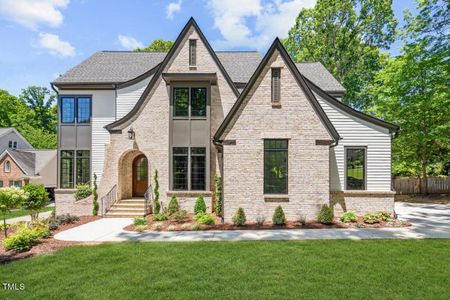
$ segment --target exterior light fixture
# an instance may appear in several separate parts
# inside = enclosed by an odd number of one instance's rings
[[[128,132],[128,137],[131,141],[132,140],[135,138],[135,133],[132,127],[128,130],[127,134]]]

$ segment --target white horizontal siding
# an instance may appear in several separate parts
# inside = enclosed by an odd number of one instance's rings
[[[355,117],[343,111],[323,100],[316,94],[317,99],[328,117],[342,138],[337,146],[331,149],[330,158],[330,190],[337,191],[345,190],[345,160],[344,146],[363,146],[367,147],[367,191],[391,191],[391,139],[389,131],[386,129]]]
[[[152,76],[149,77],[135,84],[125,88],[117,90],[117,119],[119,119],[126,115],[135,105],[138,100],[147,86]]]
[[[105,145],[110,143],[110,139],[109,132],[103,127],[115,121],[115,117],[104,117],[102,118],[93,118],[92,123],[92,154],[91,158],[92,174],[92,179],[94,172],[97,176],[97,183],[100,184],[102,175],[104,163]]]

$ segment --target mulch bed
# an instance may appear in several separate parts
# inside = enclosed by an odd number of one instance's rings
[[[146,231],[184,231],[201,230],[205,231],[212,230],[253,230],[296,229],[327,229],[336,228],[340,229],[353,228],[383,228],[406,227],[412,225],[404,221],[397,220],[393,220],[389,222],[382,222],[374,224],[367,224],[363,222],[363,217],[359,217],[356,223],[344,223],[337,221],[331,224],[324,224],[317,222],[307,222],[304,224],[294,221],[289,221],[283,226],[271,224],[273,223],[265,221],[263,225],[259,225],[256,223],[247,223],[243,226],[236,226],[230,223],[221,223],[219,218],[216,218],[216,224],[212,225],[201,225],[201,228],[195,228],[196,224],[193,214],[189,214],[187,219],[183,222],[179,222],[170,219],[165,221],[153,221],[151,215],[147,216],[148,228]],[[124,230],[127,231],[136,232],[135,225],[132,224],[125,227]]]
[[[100,219],[100,217],[92,216],[81,216],[79,221],[77,221],[71,224],[60,225],[56,230],[52,231],[50,238],[46,239],[42,239],[40,243],[35,246],[30,250],[26,252],[18,253],[11,251],[6,251],[1,243],[4,238],[4,232],[0,233],[0,264],[7,263],[26,258],[38,255],[51,253],[63,248],[76,245],[97,244],[95,243],[76,242],[55,240],[53,237],[57,233]],[[15,230],[13,227],[8,230],[8,235],[13,234]]]

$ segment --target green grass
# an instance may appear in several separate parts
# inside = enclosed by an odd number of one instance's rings
[[[64,249],[53,254],[36,257],[1,266],[2,282],[25,283],[25,291],[0,291],[0,299],[224,299],[290,299],[294,298],[313,299],[447,299],[450,292],[450,240],[377,240],[347,241],[309,241],[233,242],[163,243],[122,243],[72,247]]]
[[[26,216],[30,214],[30,212],[26,210],[15,210],[6,214],[6,219],[9,219],[19,217]],[[45,212],[50,211],[54,208],[52,207],[44,207],[44,208],[39,211],[41,212]],[[3,215],[0,215],[0,219],[3,220]]]
[[[364,170],[362,166],[354,168],[353,169],[349,168],[347,170],[347,176],[352,177],[356,179],[361,180],[364,178]]]

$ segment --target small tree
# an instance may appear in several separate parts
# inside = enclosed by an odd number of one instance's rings
[[[6,214],[15,208],[19,207],[28,197],[28,193],[21,189],[13,187],[8,188],[0,188],[0,210],[3,215],[4,231],[5,237],[7,237]]]
[[[155,214],[159,214],[160,213],[160,209],[159,196],[159,187],[158,174],[158,170],[155,170],[154,181],[155,184],[154,189],[154,204],[153,202],[154,209],[153,213]]]
[[[275,210],[272,220],[275,225],[284,225],[286,221],[285,215],[283,210],[281,206],[278,206]]]
[[[168,211],[169,215],[171,215],[179,211],[179,205],[176,196],[172,196],[169,203],[168,207]]]
[[[206,205],[204,200],[203,195],[199,195],[197,198],[197,199],[194,206],[194,211],[195,215],[199,214],[200,213],[206,213]]]
[[[233,224],[238,226],[242,226],[245,224],[246,220],[246,216],[243,208],[239,207],[236,211],[233,217],[232,218]]]
[[[332,210],[328,205],[324,204],[321,208],[321,209],[318,216],[318,221],[323,224],[331,224],[333,221],[333,212]]]
[[[31,220],[33,221],[38,219],[40,209],[46,206],[48,202],[48,193],[45,188],[42,184],[28,184],[23,187],[24,191],[28,193],[28,198],[23,201],[21,205],[23,209],[30,211]]]
[[[99,205],[98,201],[97,184],[97,176],[95,172],[94,174],[94,178],[92,194],[93,194],[93,210],[92,212],[94,216],[96,216],[98,215]]]
[[[223,205],[222,190],[222,186],[221,177],[217,174],[215,174],[215,179],[214,177],[215,183],[215,212],[217,216],[222,217],[223,217]]]

